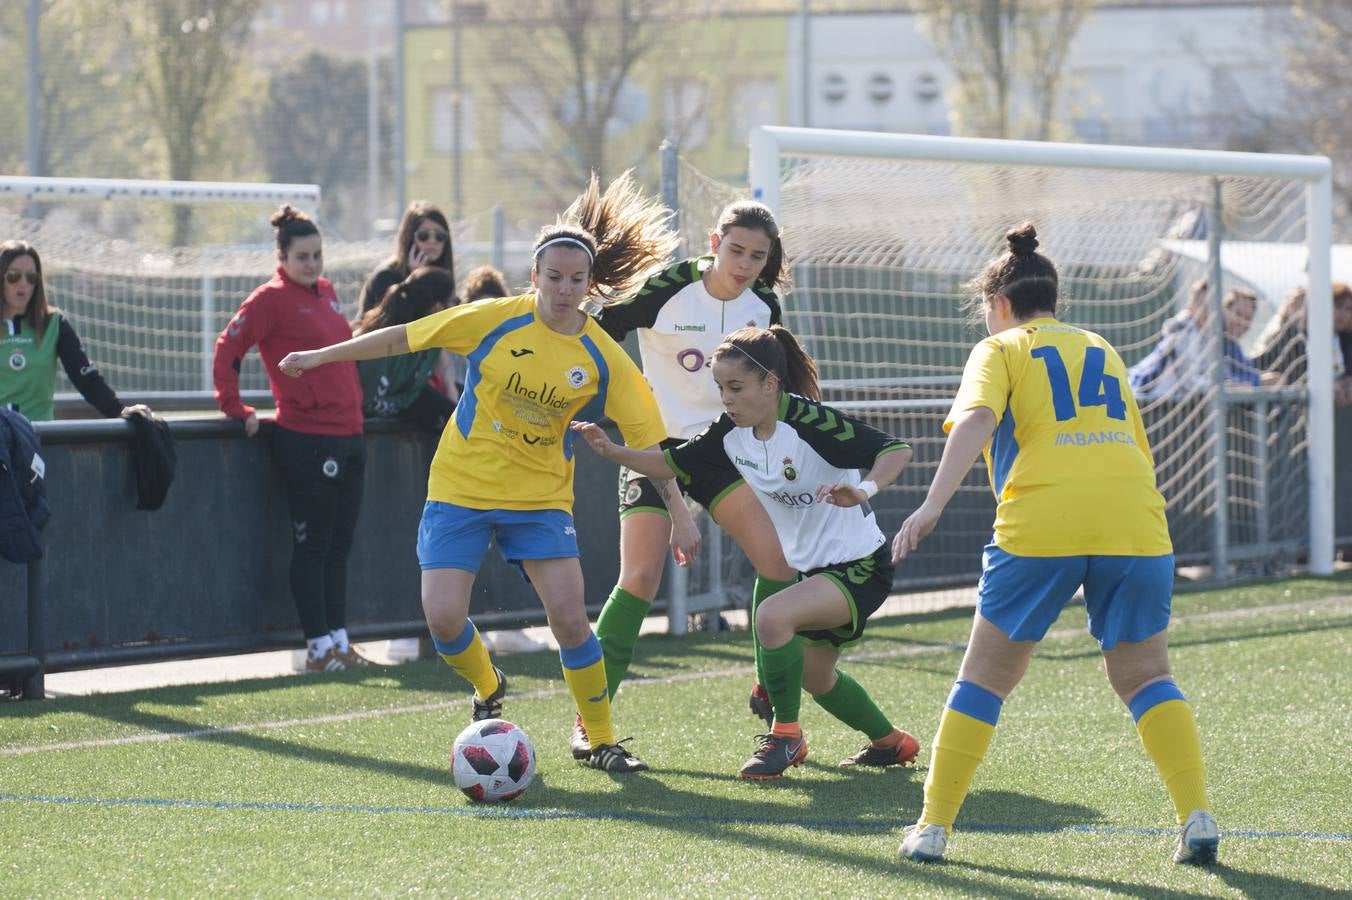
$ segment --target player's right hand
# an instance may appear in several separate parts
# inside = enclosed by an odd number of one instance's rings
[[[594,423],[582,421],[572,421],[570,427],[573,431],[580,434],[593,451],[604,457],[608,457],[609,451],[615,446],[603,429]]]

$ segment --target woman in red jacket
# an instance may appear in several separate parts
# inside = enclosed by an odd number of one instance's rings
[[[256,410],[240,401],[239,368],[250,347],[258,345],[277,407],[272,437],[272,455],[283,471],[292,523],[293,550],[290,568],[290,585],[307,643],[307,671],[328,671],[371,665],[351,647],[345,626],[347,564],[362,500],[365,462],[361,389],[355,363],[329,365],[313,379],[299,380],[281,377],[276,365],[286,354],[349,339],[352,332],[331,283],[322,277],[322,240],[316,224],[303,213],[285,204],[269,220],[276,230],[278,269],[271,280],[257,288],[245,301],[215,343],[214,378],[218,406],[228,416],[242,421],[247,436],[255,436],[260,428]]]

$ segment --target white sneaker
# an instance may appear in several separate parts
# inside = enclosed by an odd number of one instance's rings
[[[946,850],[947,838],[947,831],[942,825],[932,824],[921,825],[917,823],[904,829],[904,838],[898,851],[902,858],[925,862],[941,860]]]
[[[1215,863],[1220,835],[1217,824],[1207,810],[1197,809],[1190,813],[1185,823],[1179,827],[1173,859],[1176,863],[1185,863],[1199,865],[1209,865]]]

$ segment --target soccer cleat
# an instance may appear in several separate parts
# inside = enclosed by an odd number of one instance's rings
[[[360,654],[351,644],[346,650],[339,650],[335,648],[334,653],[342,662],[346,668],[362,668],[373,667],[375,664],[369,659]]]
[[[1200,865],[1210,865],[1216,863],[1219,835],[1218,825],[1206,810],[1196,809],[1191,812],[1183,825],[1179,826],[1173,859],[1177,863]]]
[[[577,760],[587,760],[591,755],[591,748],[590,741],[580,715],[576,714],[570,741],[570,748],[573,758]]]
[[[904,829],[904,837],[898,852],[902,858],[925,862],[940,861],[943,857],[946,849],[947,839],[946,829],[942,825],[917,823]]]
[[[871,742],[863,747],[859,752],[841,762],[840,766],[853,766],[857,765],[879,767],[895,765],[906,766],[914,762],[921,747],[916,739],[904,731],[894,730],[894,734],[900,735],[900,739],[893,745],[877,746]]]
[[[507,681],[504,673],[495,666],[494,671],[498,679],[498,687],[490,696],[482,700],[478,699],[477,691],[472,700],[472,722],[482,721],[488,719],[501,718],[502,702],[506,693]]]
[[[751,691],[749,704],[751,712],[765,721],[767,729],[772,729],[774,721],[774,713],[773,706],[767,690],[757,682]]]
[[[626,738],[613,744],[602,744],[590,749],[587,761],[589,766],[611,773],[621,774],[648,770],[649,766],[621,745],[632,738]]]
[[[800,765],[807,757],[807,745],[804,737],[800,734],[796,736],[779,736],[771,734],[756,735],[759,746],[756,752],[741,768],[739,776],[745,779],[762,780],[779,778],[788,767]]]
[[[337,653],[335,648],[330,648],[321,656],[317,657],[307,654],[305,665],[305,672],[331,672],[345,670],[347,666],[344,661]]]

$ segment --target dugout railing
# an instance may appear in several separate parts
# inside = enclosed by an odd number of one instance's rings
[[[287,583],[291,541],[280,475],[269,457],[270,422],[254,440],[245,438],[238,423],[217,416],[169,419],[178,450],[177,475],[161,510],[137,511],[129,424],[121,419],[38,422],[52,517],[43,534],[46,557],[29,568],[0,560],[0,685],[26,681],[29,695],[41,696],[41,673],[103,666],[221,655],[304,645]],[[419,593],[420,570],[413,550],[436,438],[389,420],[368,421],[365,497],[349,571],[349,630],[360,641],[426,634]],[[617,575],[616,466],[581,448],[577,455],[578,536],[591,613],[597,613]],[[544,610],[519,572],[490,551],[476,581],[470,612],[484,629],[545,624]]]

